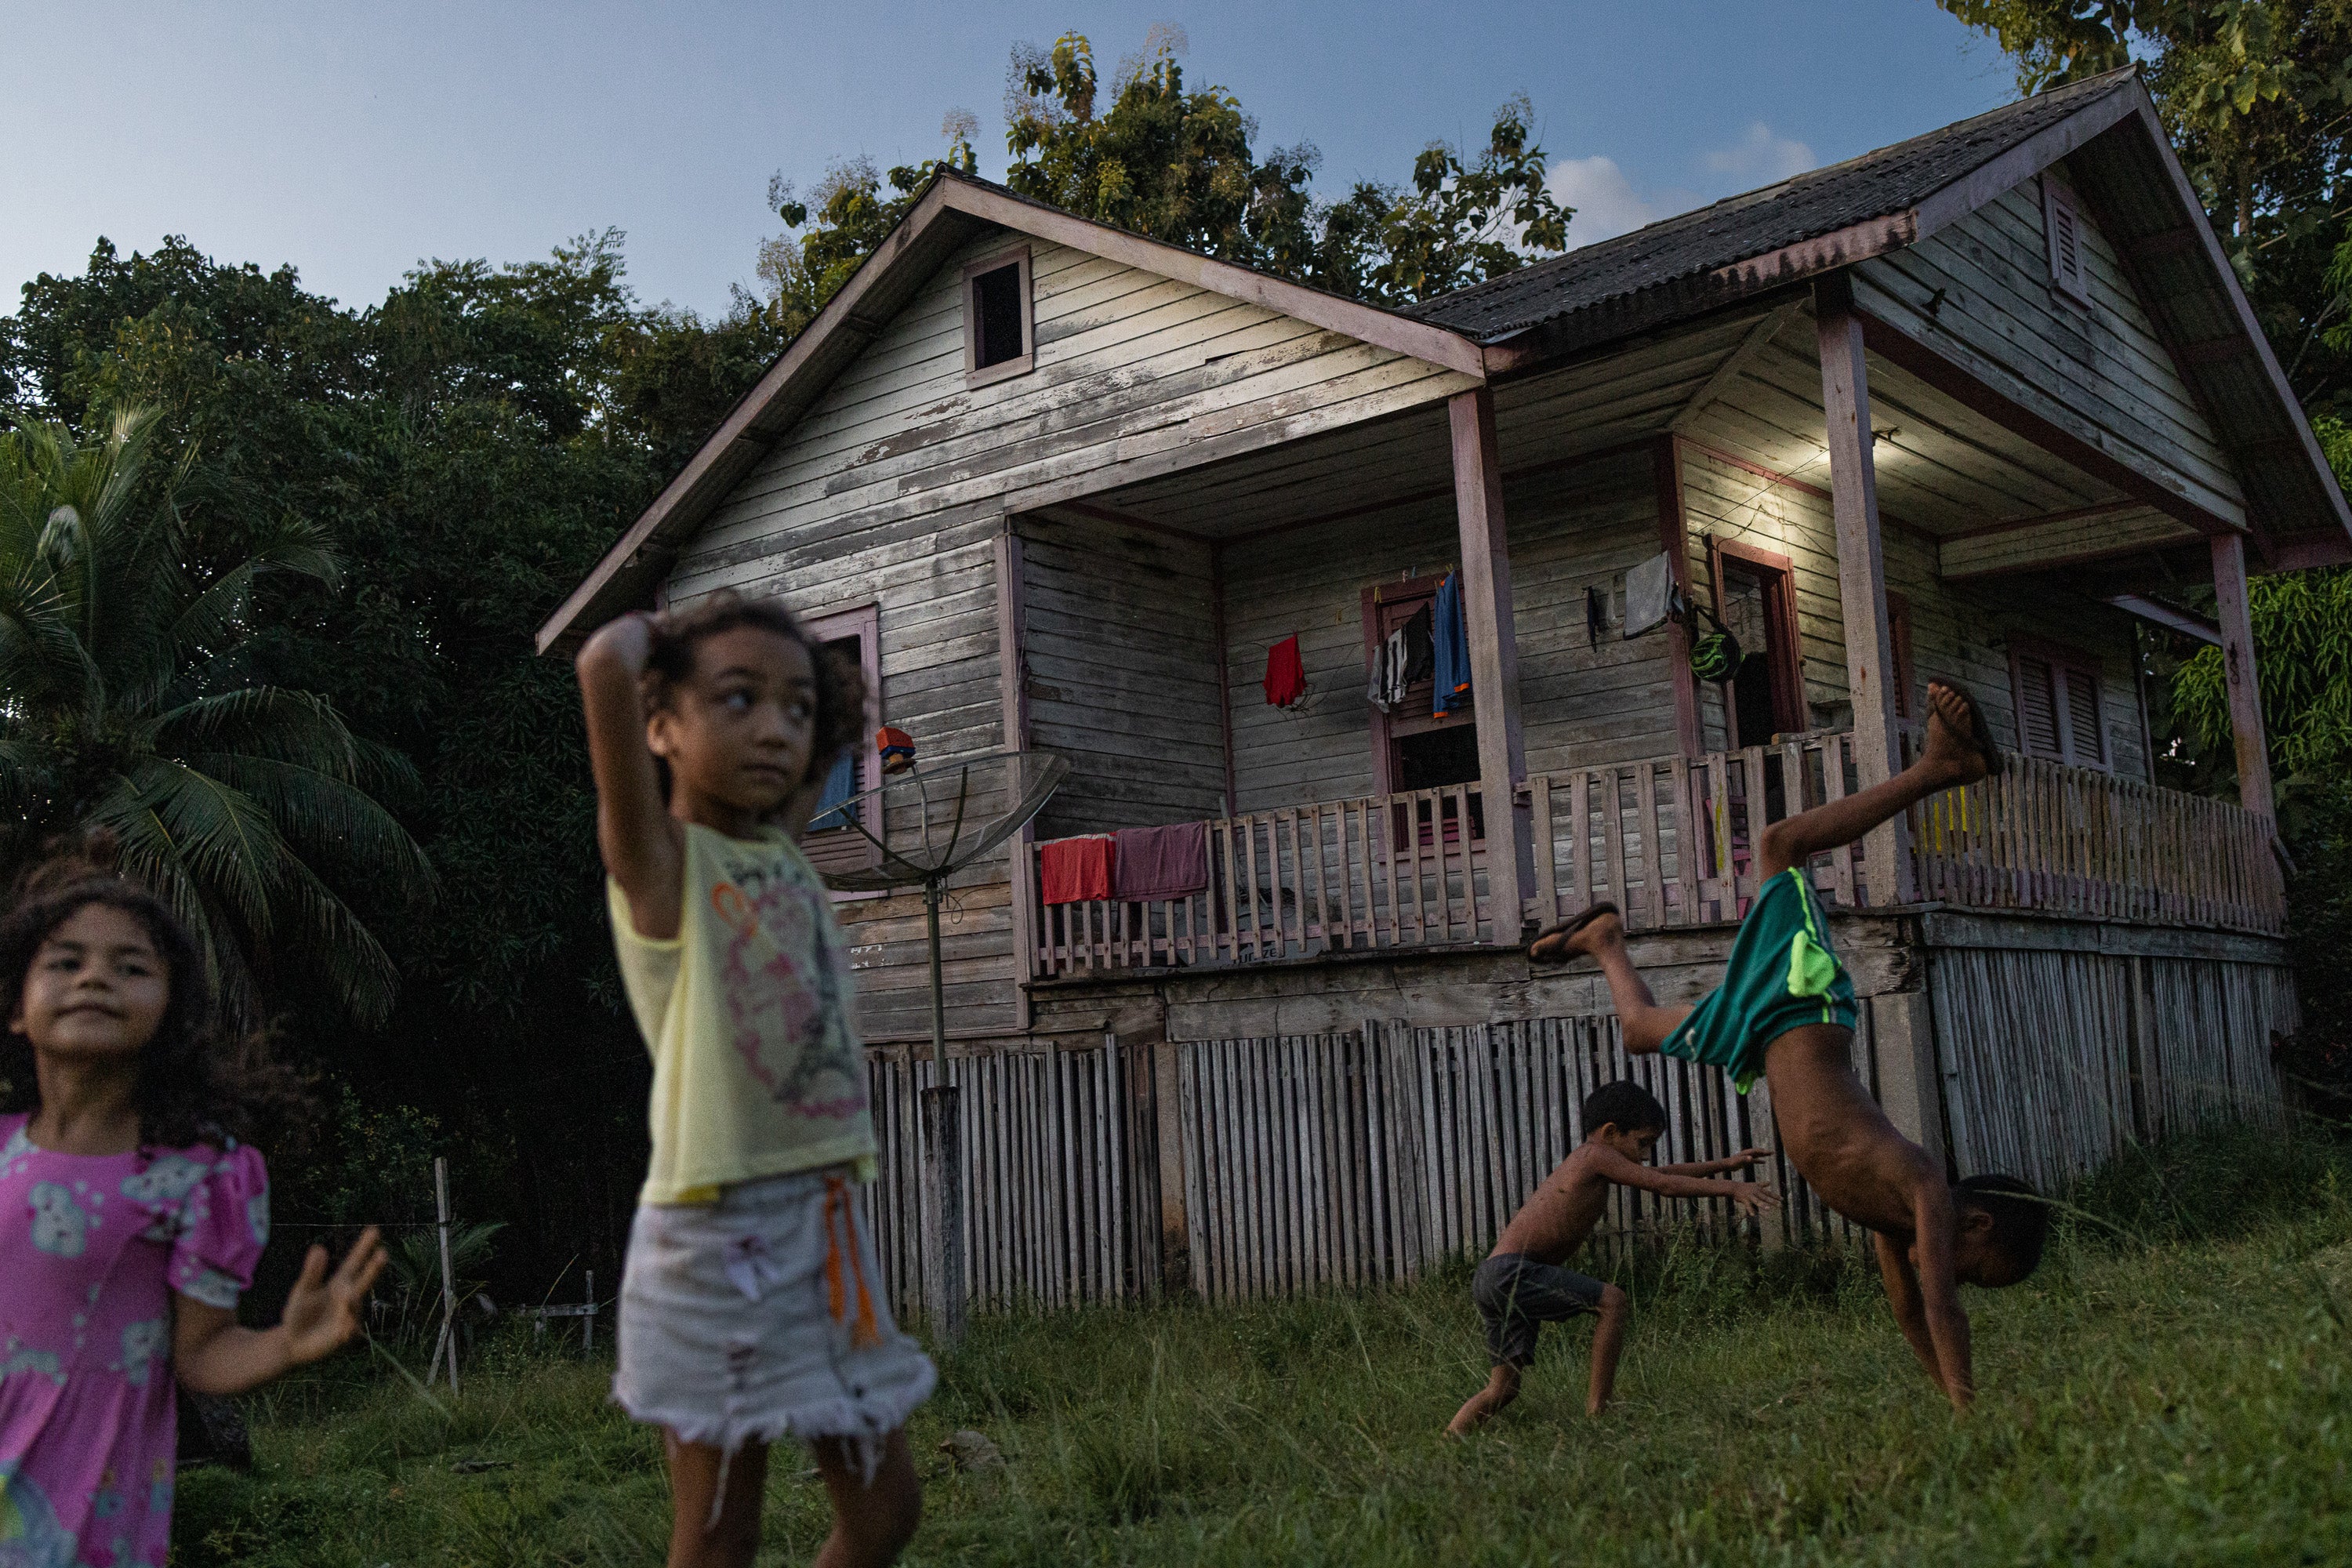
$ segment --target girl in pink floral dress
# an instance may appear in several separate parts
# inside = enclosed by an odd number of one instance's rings
[[[0,1116],[0,1568],[163,1568],[168,1552],[173,1479],[175,1378],[204,1393],[236,1394],[337,1349],[359,1331],[358,1307],[384,1261],[372,1229],[330,1277],[325,1248],[312,1247],[278,1327],[261,1331],[237,1326],[235,1309],[268,1239],[268,1185],[261,1155],[229,1134],[246,1108],[235,1070],[215,1048],[203,957],[170,910],[143,888],[79,857],[41,868],[0,926],[0,1001],[11,1038],[0,1072],[30,1110]]]

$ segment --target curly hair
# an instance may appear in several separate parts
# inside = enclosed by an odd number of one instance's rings
[[[97,904],[121,910],[141,922],[165,967],[170,991],[164,1013],[140,1055],[136,1099],[142,1143],[167,1146],[252,1136],[257,1123],[293,1120],[308,1103],[301,1080],[273,1059],[265,1038],[257,1035],[224,1038],[218,1029],[204,953],[181,921],[148,887],[117,870],[112,837],[100,832],[56,851],[18,879],[12,905],[0,922],[0,1016],[15,1017],[34,957],[54,931],[81,910]],[[0,1107],[37,1111],[40,1100],[30,1041],[11,1031],[0,1036]]]
[[[865,733],[867,695],[863,670],[856,658],[812,639],[788,610],[773,600],[750,598],[725,589],[682,609],[649,617],[652,634],[644,681],[645,700],[649,710],[665,706],[674,688],[692,676],[698,645],[711,637],[745,626],[764,630],[803,647],[809,653],[815,684],[816,705],[807,776],[820,779],[844,752],[857,746]]]

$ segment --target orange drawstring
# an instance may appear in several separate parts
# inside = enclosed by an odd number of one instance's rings
[[[831,1318],[837,1322],[844,1321],[847,1311],[842,1273],[843,1237],[846,1234],[850,1272],[855,1285],[856,1313],[851,1337],[854,1347],[873,1347],[881,1343],[881,1336],[856,1244],[855,1214],[846,1179],[837,1176],[826,1177],[825,1216],[828,1247],[825,1268]]]

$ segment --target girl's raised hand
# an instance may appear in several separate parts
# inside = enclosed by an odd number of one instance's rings
[[[328,1248],[315,1244],[309,1249],[301,1273],[286,1300],[282,1319],[288,1358],[294,1365],[312,1362],[335,1352],[358,1334],[362,1327],[360,1310],[367,1294],[389,1260],[377,1227],[369,1226],[330,1276]]]

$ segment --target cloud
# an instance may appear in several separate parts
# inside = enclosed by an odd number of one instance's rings
[[[1562,205],[1576,209],[1569,229],[1571,246],[1582,246],[1612,237],[1689,207],[1696,199],[1683,192],[1664,192],[1646,195],[1637,192],[1615,161],[1604,154],[1561,160],[1553,163],[1549,180],[1549,192]]]
[[[1742,139],[1732,146],[1713,150],[1704,155],[1703,164],[1709,173],[1731,177],[1743,187],[1774,183],[1814,168],[1820,163],[1811,147],[1801,141],[1778,135],[1762,120],[1751,122]]]
[[[1710,196],[1683,188],[1640,191],[1613,159],[1602,154],[1555,161],[1548,182],[1554,198],[1576,211],[1569,231],[1572,247],[1596,243],[1696,207],[1715,196],[1769,184],[1816,167],[1820,162],[1808,143],[1775,133],[1768,124],[1759,120],[1735,143],[1704,153],[1698,160]]]

